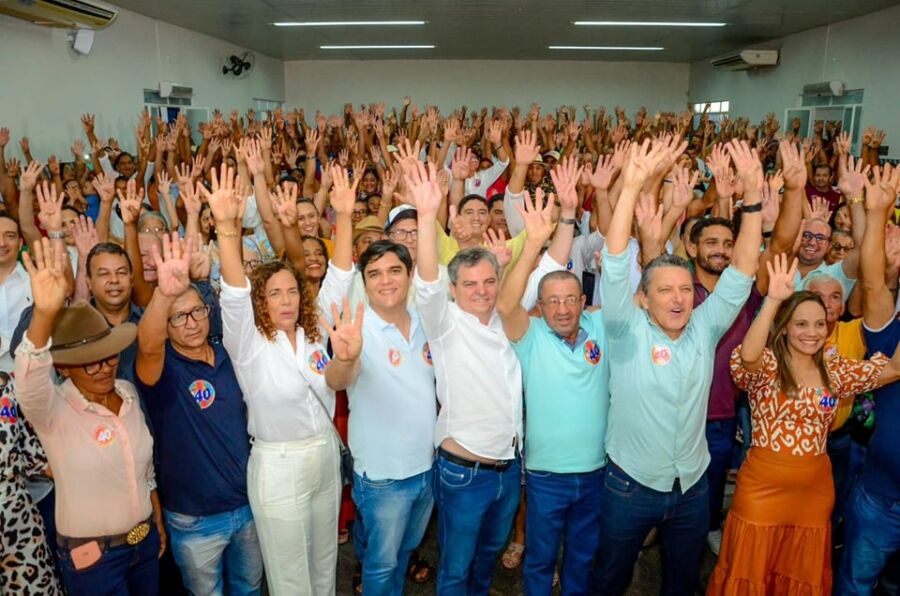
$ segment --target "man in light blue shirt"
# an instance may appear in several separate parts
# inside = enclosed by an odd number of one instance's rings
[[[710,297],[694,311],[693,306],[693,280],[685,260],[666,254],[652,261],[642,272],[640,306],[635,304],[628,282],[628,245],[637,198],[647,180],[682,152],[685,145],[657,141],[651,150],[648,142],[633,145],[623,171],[624,185],[611,222],[602,260],[601,295],[609,348],[610,386],[609,423],[606,440],[608,458],[597,575],[599,594],[621,594],[625,592],[642,542],[652,528],[659,527],[663,559],[663,594],[693,594],[696,589],[708,524],[709,508],[708,487],[705,472],[710,460],[705,438],[706,415],[716,344],[734,320],[749,295],[758,264],[761,241],[761,191],[763,180],[760,161],[745,143],[733,142],[727,147],[745,187],[741,229],[734,248],[732,264],[726,268]]]
[[[558,552],[565,533],[565,545],[561,581],[566,593],[585,594],[589,590],[592,566],[600,540],[600,522],[606,455],[604,445],[607,423],[609,369],[602,313],[584,313],[585,297],[578,277],[565,269],[543,275],[538,290],[542,318],[531,318],[520,302],[533,264],[553,229],[549,212],[546,217],[526,199],[523,217],[528,237],[520,259],[505,278],[497,308],[505,331],[522,366],[525,397],[525,448],[527,509],[524,575],[526,595],[551,594]],[[567,178],[564,164],[562,174],[553,173],[562,208],[550,253],[564,241],[570,247],[577,201],[573,176]]]
[[[349,445],[354,458],[353,498],[357,508],[354,539],[358,560],[362,562],[362,592],[368,595],[402,595],[409,557],[424,535],[434,502],[432,486],[433,436],[436,414],[435,380],[429,347],[417,312],[407,308],[413,260],[404,246],[383,239],[370,245],[358,261],[368,299],[361,331],[362,351],[353,357],[341,359],[335,346],[335,357],[326,369],[326,382],[335,390],[346,389],[350,398]]]

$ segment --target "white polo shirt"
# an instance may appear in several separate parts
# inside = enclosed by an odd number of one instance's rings
[[[349,427],[349,445],[354,458],[354,472],[374,480],[405,479],[430,470],[433,460],[433,435],[436,418],[436,399],[434,369],[428,343],[417,312],[408,309],[411,321],[408,341],[396,326],[383,320],[371,307],[366,306],[363,326],[363,348],[359,375],[347,390],[350,408]]]

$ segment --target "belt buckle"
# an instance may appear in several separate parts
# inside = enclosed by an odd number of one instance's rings
[[[126,536],[126,543],[130,546],[135,546],[144,540],[150,534],[150,524],[147,522],[142,522],[129,531]]]
[[[493,465],[497,471],[504,471],[509,468],[511,464],[511,460],[505,460],[501,461],[499,461]]]

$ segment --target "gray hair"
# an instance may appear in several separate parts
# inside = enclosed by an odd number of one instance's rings
[[[454,285],[457,283],[460,268],[468,268],[476,266],[481,262],[486,260],[491,264],[499,281],[501,274],[499,263],[495,255],[489,250],[482,247],[475,247],[462,250],[455,255],[448,265],[448,272],[450,283]]]
[[[691,270],[686,260],[676,255],[664,254],[654,259],[643,269],[640,282],[640,288],[645,294],[649,292],[650,281],[652,272],[657,268],[666,267],[679,267],[684,269],[690,273]]]
[[[577,276],[569,270],[558,270],[557,271],[553,271],[546,274],[540,279],[538,286],[538,297],[542,296],[543,288],[546,282],[557,280],[569,280],[575,282],[579,290],[579,293],[583,293],[581,283]]]
[[[138,224],[138,229],[141,229],[147,221],[155,219],[161,221],[166,232],[170,231],[169,230],[169,225],[166,219],[162,213],[158,211],[148,211],[143,214],[139,217]]]
[[[825,273],[819,273],[812,272],[802,281],[802,289],[809,290],[812,285],[820,283],[832,283],[837,284],[841,291],[842,297],[845,297],[843,285],[837,278]]]

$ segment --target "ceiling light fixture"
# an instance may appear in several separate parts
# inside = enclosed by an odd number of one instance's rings
[[[414,21],[336,21],[314,22],[275,22],[271,24],[277,27],[328,27],[351,26],[397,26],[424,25],[427,21],[416,20]]]
[[[432,49],[436,47],[433,45],[321,45],[319,49],[326,50],[351,50],[374,49]]]
[[[722,27],[728,24],[723,22],[695,22],[641,21],[574,21],[573,24],[577,26],[616,26],[657,27]]]
[[[661,47],[649,46],[645,47],[637,46],[574,46],[552,45],[547,47],[548,49],[557,50],[587,50],[610,51],[661,51],[666,48]]]

